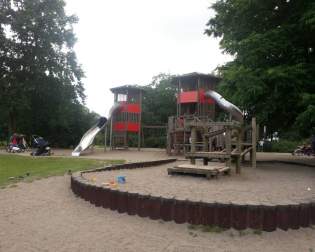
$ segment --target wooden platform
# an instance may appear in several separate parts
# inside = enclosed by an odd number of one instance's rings
[[[172,168],[168,168],[167,170],[169,175],[178,174],[196,174],[205,175],[208,180],[212,177],[218,177],[218,175],[223,173],[225,174],[229,174],[230,172],[230,168],[224,165],[215,165],[209,166],[195,165],[187,164],[183,164]]]

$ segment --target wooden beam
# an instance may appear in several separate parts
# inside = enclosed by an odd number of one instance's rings
[[[256,168],[256,142],[257,144],[256,135],[256,119],[254,116],[252,119],[252,161],[251,159],[252,163],[252,167],[255,168]]]
[[[242,130],[240,130],[242,129],[238,130],[237,134],[237,138],[236,151],[239,153],[241,152],[241,141]],[[241,159],[239,154],[238,157],[237,155],[236,158],[236,174],[240,174],[241,172]]]
[[[138,151],[140,151],[141,145],[141,136],[142,126],[141,128],[142,122],[142,92],[140,89],[139,99],[140,109],[139,120],[139,124],[138,139]]]
[[[197,134],[196,129],[194,126],[191,130],[191,151],[192,153],[196,152],[196,142]]]
[[[104,128],[104,152],[106,152],[107,148],[107,133],[108,129],[107,124]]]
[[[110,149],[113,149],[113,116],[111,117],[110,128]]]
[[[225,128],[220,130],[215,131],[205,134],[205,136],[209,137],[213,137],[217,135],[223,134],[226,130]]]
[[[245,155],[252,150],[252,147],[248,147],[250,148],[247,148],[239,155],[244,156]]]
[[[153,129],[167,129],[167,126],[165,125],[143,125],[142,128]]]
[[[227,155],[231,155],[231,129],[228,127],[226,131],[225,138],[225,145],[226,153]],[[231,167],[231,158],[228,158],[226,161],[226,166]]]

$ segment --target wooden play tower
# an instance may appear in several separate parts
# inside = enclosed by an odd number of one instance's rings
[[[217,93],[213,92],[220,80],[220,79],[212,75],[201,74],[197,73],[192,73],[176,77],[174,83],[177,87],[177,115],[169,117],[167,136],[167,154],[174,155],[184,154],[186,158],[190,159],[190,164],[184,164],[178,167],[169,168],[169,174],[176,173],[199,173],[204,174],[208,177],[224,172],[229,172],[233,162],[235,163],[236,173],[241,173],[241,161],[245,159],[245,155],[249,152],[252,167],[256,167],[256,145],[257,139],[256,122],[256,118],[245,118],[240,110],[234,105],[227,101]],[[213,160],[225,163],[225,165],[212,166],[208,166],[208,162]],[[203,166],[196,166],[196,159],[203,159]]]
[[[205,98],[205,92],[209,90],[214,90],[220,79],[214,75],[195,73],[191,73],[175,77],[173,81],[177,88],[177,112],[176,116],[171,116],[168,121],[167,144],[167,154],[185,154],[189,149],[191,137],[191,129],[186,127],[187,123],[196,120],[205,124],[214,120],[217,112],[217,107],[212,99]],[[198,149],[203,147],[202,141],[197,141],[196,145]],[[201,138],[202,132],[199,130],[196,134]]]
[[[135,85],[125,85],[110,89],[114,95],[114,103],[119,103],[123,106],[118,112],[114,114],[111,121],[110,130],[110,145],[111,149],[128,149],[130,141],[136,141],[137,143],[138,150],[140,150],[141,138],[141,123],[142,101],[143,89]]]

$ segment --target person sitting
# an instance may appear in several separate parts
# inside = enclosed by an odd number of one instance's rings
[[[10,145],[12,147],[18,147],[18,137],[16,133],[14,133],[11,138]]]

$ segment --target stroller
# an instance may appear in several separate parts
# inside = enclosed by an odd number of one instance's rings
[[[30,154],[33,156],[50,156],[51,154],[51,149],[49,146],[49,145],[48,141],[44,140],[44,138],[36,135],[32,135],[32,147],[37,149]]]
[[[314,153],[312,147],[309,145],[301,145],[303,146],[298,146],[297,149],[295,149],[292,153],[292,155],[302,156],[303,155],[309,156],[314,155]]]
[[[25,151],[27,148],[27,143],[25,139],[25,135],[15,133],[11,136],[9,145],[7,147],[7,152],[14,153],[18,153],[25,152]]]

